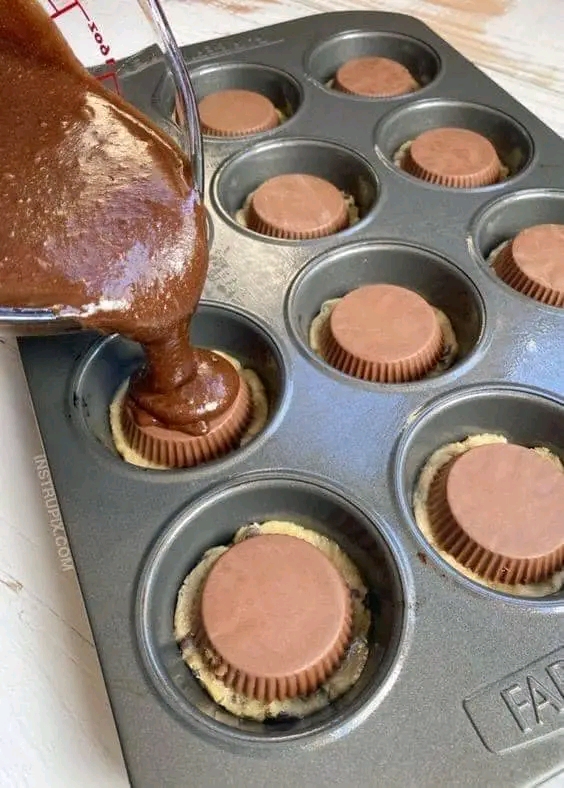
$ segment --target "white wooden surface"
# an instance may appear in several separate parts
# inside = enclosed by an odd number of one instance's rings
[[[128,782],[99,667],[63,531],[59,527],[47,479],[40,477],[42,448],[14,341],[0,339],[0,787],[55,788],[79,785],[83,788],[123,788]],[[199,41],[323,11],[363,9],[399,11],[420,17],[562,135],[564,135],[564,0],[380,0],[340,0],[163,0],[180,43]],[[113,0],[116,17],[104,19],[104,32],[109,43],[124,30],[123,18],[133,0]],[[144,32],[130,40],[143,42]]]

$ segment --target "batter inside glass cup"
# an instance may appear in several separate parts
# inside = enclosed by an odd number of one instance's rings
[[[165,60],[175,81],[180,128],[163,119],[164,129],[143,115],[120,95],[112,45],[104,39],[103,18],[116,9],[111,2],[49,3],[52,19],[37,0],[17,0],[0,6],[0,65],[13,78],[3,80],[0,92],[0,123],[3,129],[18,128],[18,135],[2,134],[3,186],[1,203],[5,219],[0,232],[4,258],[0,278],[0,303],[8,308],[29,308],[28,319],[38,315],[45,321],[72,320],[82,327],[122,335],[144,345],[146,364],[131,377],[124,399],[124,421],[143,434],[161,430],[180,445],[192,439],[201,442],[222,427],[224,439],[215,443],[221,453],[243,431],[252,417],[252,394],[240,372],[225,356],[190,345],[190,321],[203,290],[208,263],[205,213],[202,202],[203,170],[197,111],[187,72],[156,0],[139,0],[138,13],[147,12],[152,24],[147,28],[162,43]],[[103,68],[95,76],[85,70],[60,30],[76,32],[78,24],[97,50]],[[188,454],[177,451],[173,464],[179,465]]]

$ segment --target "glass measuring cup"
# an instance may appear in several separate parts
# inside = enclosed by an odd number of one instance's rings
[[[163,74],[167,73],[173,82],[176,96],[174,117],[161,115],[157,107],[152,107],[151,118],[172,136],[191,160],[194,186],[202,196],[204,192],[204,176],[203,149],[196,100],[186,66],[159,0],[93,0],[38,0],[62,33],[77,57],[107,89],[123,94],[120,76],[139,52],[146,49],[152,54],[152,60],[162,60]],[[32,334],[55,333],[80,327],[73,321],[44,308],[16,308],[0,306],[0,334]]]

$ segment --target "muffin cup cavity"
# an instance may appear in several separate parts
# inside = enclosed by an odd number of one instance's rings
[[[263,142],[234,155],[225,162],[216,173],[211,186],[212,198],[219,213],[226,222],[239,231],[269,243],[285,244],[308,243],[307,239],[272,238],[249,229],[247,219],[250,199],[256,190],[269,179],[282,175],[297,174],[313,175],[328,181],[340,190],[347,204],[349,216],[348,227],[329,237],[351,233],[376,206],[379,190],[377,176],[367,160],[350,149],[333,143],[307,139],[292,139]]]
[[[245,63],[210,63],[190,70],[190,76],[198,103],[213,93],[229,90],[245,90],[260,94],[271,101],[279,116],[280,124],[284,123],[297,114],[303,100],[303,92],[299,82],[291,75],[280,69],[270,66]],[[169,76],[161,80],[154,97],[154,101],[159,107],[162,113],[172,117],[176,116],[174,87]],[[221,137],[204,133],[205,139],[211,143],[233,143],[238,137]],[[254,137],[273,132],[269,131],[246,135],[242,138]]]
[[[476,259],[503,288],[509,294],[521,299],[526,298],[530,302],[533,297],[539,307],[562,310],[562,295],[558,291],[545,296],[544,289],[526,281],[522,284],[518,276],[505,276],[504,268],[511,274],[511,265],[501,265],[503,255],[508,255],[510,244],[521,232],[540,225],[564,225],[564,192],[550,189],[538,189],[518,192],[490,203],[473,218],[469,234],[469,243],[471,251]],[[564,262],[559,257],[554,263],[564,266]]]
[[[284,123],[297,113],[302,101],[302,91],[298,82],[290,75],[276,68],[261,65],[243,64],[214,64],[191,71],[191,76],[198,102],[213,93],[229,90],[244,90],[260,94],[271,101],[277,112],[280,124]],[[204,134],[207,138],[216,142],[222,139],[214,135]],[[234,137],[224,137],[225,141],[233,141]],[[246,137],[258,135],[256,134],[247,134]]]
[[[143,354],[140,346],[117,335],[105,338],[95,343],[80,362],[72,381],[70,395],[70,411],[75,426],[101,458],[124,470],[130,469],[135,473],[200,473],[238,457],[240,452],[270,430],[276,421],[288,391],[287,365],[279,345],[266,328],[253,317],[239,310],[203,301],[192,321],[191,335],[194,345],[223,352],[241,363],[245,379],[252,395],[257,385],[265,390],[268,407],[267,416],[254,410],[247,432],[238,448],[215,460],[211,460],[191,468],[146,470],[122,459],[116,449],[110,425],[110,406],[120,389],[143,362]],[[258,433],[251,428],[259,415],[264,426]],[[264,404],[264,395],[259,400]],[[255,404],[259,401],[253,396]]]
[[[548,582],[509,585],[499,580],[503,573],[489,584],[475,572],[462,565],[440,546],[431,530],[419,519],[424,508],[426,494],[432,496],[442,469],[448,470],[448,463],[472,447],[507,442],[538,450],[541,455],[550,459],[559,467],[564,457],[564,402],[537,389],[500,384],[495,386],[472,386],[436,400],[423,409],[410,421],[400,439],[394,460],[394,485],[401,511],[424,550],[461,583],[480,593],[500,597],[508,601],[543,607],[564,607],[564,571],[559,570]]]
[[[330,486],[281,472],[258,474],[240,479],[209,493],[179,515],[164,532],[152,549],[142,571],[137,593],[135,620],[141,655],[150,679],[169,708],[189,727],[219,744],[233,748],[263,747],[283,742],[330,741],[348,732],[376,707],[389,689],[397,674],[399,657],[404,652],[411,623],[411,586],[401,556],[379,522],[372,519]],[[229,544],[241,526],[273,520],[291,522],[326,536],[339,546],[358,569],[368,589],[367,600],[373,622],[368,634],[368,659],[356,683],[343,695],[303,719],[278,717],[262,723],[236,716],[219,707],[203,689],[183,660],[173,632],[173,619],[178,592],[186,576],[198,563],[209,548]]]
[[[417,39],[397,33],[351,31],[334,36],[316,45],[306,57],[306,71],[323,87],[334,90],[334,80],[336,72],[342,65],[351,60],[366,57],[380,57],[395,61],[405,67],[411,74],[417,84],[412,93],[388,97],[398,99],[409,95],[434,81],[440,72],[441,66],[439,57],[433,49]],[[367,97],[338,92],[338,95],[359,100],[381,100],[386,97]]]
[[[357,385],[383,385],[364,382],[334,370],[322,357],[318,348],[312,345],[316,322],[328,315],[336,300],[364,285],[375,284],[396,285],[413,291],[423,297],[435,310],[444,335],[444,349],[439,362],[427,377],[406,385],[415,385],[469,361],[474,351],[481,342],[485,329],[485,311],[482,299],[475,287],[462,271],[441,256],[414,246],[392,242],[367,241],[341,247],[322,254],[306,265],[297,275],[289,289],[285,307],[286,322],[290,333],[299,348],[308,358],[334,374],[340,374]]]
[[[433,129],[459,128],[480,134],[492,143],[497,152],[501,165],[500,177],[497,184],[486,186],[475,186],[470,188],[492,188],[503,183],[524,171],[533,158],[533,143],[526,129],[514,119],[498,110],[487,106],[458,101],[438,99],[416,102],[389,113],[378,125],[375,132],[375,142],[376,150],[386,161],[402,171],[407,176],[419,182],[421,179],[403,170],[411,143],[422,134]],[[447,186],[429,184],[437,188],[450,188]]]

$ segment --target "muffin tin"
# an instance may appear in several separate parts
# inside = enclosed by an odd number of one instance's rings
[[[206,194],[212,241],[209,280],[193,326],[194,342],[233,354],[261,375],[269,393],[270,417],[264,432],[240,451],[196,469],[151,472],[122,463],[113,448],[106,411],[117,386],[142,361],[139,347],[122,339],[83,332],[20,339],[20,348],[130,774],[134,786],[340,786],[535,785],[564,767],[564,593],[541,599],[518,598],[486,589],[458,573],[429,547],[414,522],[410,501],[421,465],[438,446],[469,435],[494,430],[526,445],[543,444],[564,458],[564,310],[538,303],[501,283],[486,263],[490,251],[527,225],[564,221],[564,145],[549,129],[421,23],[409,17],[375,12],[323,14],[183,49],[199,96],[227,87],[255,89],[272,98],[288,117],[277,129],[244,139],[206,139]],[[183,663],[171,629],[175,599],[182,580],[209,546],[228,542],[241,525],[275,518],[295,521],[325,533],[341,545],[359,567],[369,587],[373,618],[368,665],[356,686],[327,709],[308,718],[261,724],[236,719],[210,701]],[[455,364],[441,375],[411,383],[386,385],[363,382],[332,369],[308,348],[307,331],[322,302],[369,282],[410,286],[449,316],[461,347]],[[249,193],[270,176],[298,170],[326,177],[356,198],[361,221],[336,235],[304,242],[270,240],[240,226],[233,217]],[[424,183],[399,170],[392,161],[397,148],[423,130],[441,125],[461,125],[489,136],[509,170],[509,177],[497,185],[467,190],[446,189]],[[367,53],[395,58],[410,68],[422,88],[398,98],[370,99],[334,92],[326,85],[341,62]],[[145,112],[173,112],[174,97],[151,50],[119,68],[125,94]]]

